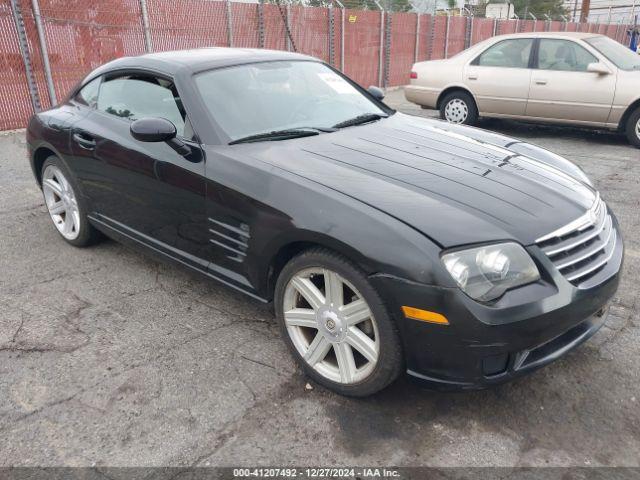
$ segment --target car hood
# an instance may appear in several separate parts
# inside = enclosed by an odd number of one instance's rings
[[[277,142],[265,142],[243,145],[243,153],[298,176],[325,186],[377,209],[418,230],[443,247],[447,247],[490,241],[512,239],[525,245],[583,215],[595,200],[597,192],[562,168],[517,152],[518,147],[529,145],[510,138],[477,129],[397,113],[387,119],[365,125],[342,129],[338,132],[299,139]]]

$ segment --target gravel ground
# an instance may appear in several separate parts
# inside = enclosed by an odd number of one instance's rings
[[[621,136],[575,129],[540,127],[509,122],[487,121],[481,126],[540,144],[582,165],[620,219],[627,249],[623,279],[605,327],[589,342],[561,360],[523,379],[487,391],[444,395],[423,390],[403,379],[377,396],[362,400],[342,398],[318,387],[306,389],[307,380],[290,359],[269,310],[221,286],[108,241],[89,249],[76,249],[62,242],[49,219],[25,157],[24,132],[0,133],[0,439],[0,466],[19,465],[117,466],[196,465],[360,465],[637,466],[640,462],[640,322],[637,284],[640,276],[640,151],[630,147]],[[434,115],[406,103],[400,90],[388,95],[388,104],[412,114]]]

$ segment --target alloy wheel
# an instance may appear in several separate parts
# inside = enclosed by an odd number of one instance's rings
[[[458,98],[455,98],[448,102],[445,108],[445,118],[448,122],[453,123],[459,124],[464,122],[468,118],[469,110],[467,104],[462,100]]]
[[[42,184],[45,201],[49,213],[54,224],[62,236],[69,240],[73,240],[78,237],[80,230],[80,218],[77,199],[72,187],[68,180],[57,166],[53,165],[49,165],[44,169]]]
[[[369,306],[363,297],[354,286],[339,274],[331,270],[320,268],[307,268],[293,276],[286,286],[284,297],[283,311],[285,326],[295,348],[306,363],[324,377],[334,382],[345,384],[357,383],[367,378],[373,371],[378,361],[380,346],[377,325]]]
[[[636,136],[640,141],[640,117],[636,123],[635,128],[635,132]]]

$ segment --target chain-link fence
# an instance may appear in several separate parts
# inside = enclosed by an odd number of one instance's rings
[[[627,41],[627,25],[573,23],[556,21],[508,20],[384,11],[379,2],[372,0],[365,10],[345,8],[340,1],[321,3],[316,7],[276,3],[236,3],[223,0],[63,0],[0,0],[0,57],[3,67],[0,72],[0,130],[24,127],[32,112],[49,107],[64,98],[74,85],[94,68],[117,57],[179,49],[220,46],[259,48],[296,51],[317,57],[340,69],[362,85],[396,86],[407,83],[411,65],[416,61],[449,57],[493,35],[534,31],[585,31],[604,34],[621,42]]]

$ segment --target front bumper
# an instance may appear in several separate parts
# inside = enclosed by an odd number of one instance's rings
[[[372,275],[371,280],[394,312],[402,338],[408,374],[431,388],[442,390],[477,389],[484,388],[524,375],[559,358],[591,337],[606,321],[607,306],[618,287],[623,255],[623,247],[621,238],[612,259],[598,275],[598,284],[585,290],[574,286],[552,268],[542,253],[533,246],[529,251],[541,268],[542,281],[510,291],[496,305],[486,305],[473,301],[459,289],[425,285],[385,275]],[[401,315],[402,304],[439,313],[447,317],[450,325],[441,325],[408,319]]]

